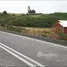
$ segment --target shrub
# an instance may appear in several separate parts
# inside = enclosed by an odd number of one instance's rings
[[[7,30],[18,32],[20,32],[21,34],[22,30],[20,27],[9,26],[7,26]]]
[[[7,14],[7,11],[3,11],[3,14]]]
[[[14,27],[14,31],[16,32],[20,32],[21,33],[22,32],[22,28],[18,27]]]
[[[61,33],[59,33],[60,39],[65,40],[67,40],[67,34]]]

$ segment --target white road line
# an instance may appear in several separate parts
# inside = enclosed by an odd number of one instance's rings
[[[14,53],[10,51],[4,47],[0,45],[0,47],[9,53],[17,58],[27,64],[32,67],[37,67],[26,60],[22,58]]]
[[[9,47],[2,43],[0,43],[0,45],[10,50],[11,51],[12,51],[21,56],[34,63],[41,67],[45,67],[45,66],[41,64],[36,61],[35,61],[27,56],[23,54],[22,54],[19,52]]]
[[[15,34],[5,32],[1,31],[1,32],[11,35],[24,38],[31,40],[34,40],[40,42],[45,43],[58,47],[67,48],[66,46],[62,46],[62,45],[49,42],[41,40],[40,40],[33,38],[28,37]]]

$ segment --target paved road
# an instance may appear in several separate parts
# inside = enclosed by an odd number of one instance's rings
[[[11,67],[9,66],[13,67],[17,66],[18,67],[23,67],[21,66],[25,67],[23,66],[28,67],[26,66],[30,67],[28,65],[23,62],[19,60],[15,57],[13,56],[9,53],[1,48],[0,49],[0,67]]]
[[[67,67],[67,48],[60,46],[55,46],[59,44],[55,44],[44,41],[39,40],[31,38],[18,35],[8,33],[0,31],[0,42],[13,49],[28,57],[32,59],[45,66],[46,67],[59,67],[57,66],[61,67],[65,67],[66,66]],[[32,62],[30,63],[34,64],[36,63]],[[17,64],[21,65],[19,63]],[[19,59],[17,60],[19,61]]]

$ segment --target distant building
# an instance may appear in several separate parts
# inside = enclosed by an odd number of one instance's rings
[[[58,33],[62,33],[67,34],[67,20],[60,20],[56,21],[56,22],[52,27],[54,32]]]

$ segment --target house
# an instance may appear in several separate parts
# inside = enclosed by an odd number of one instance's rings
[[[54,32],[58,33],[62,33],[67,34],[67,20],[60,20],[56,21],[56,22],[52,27]]]

